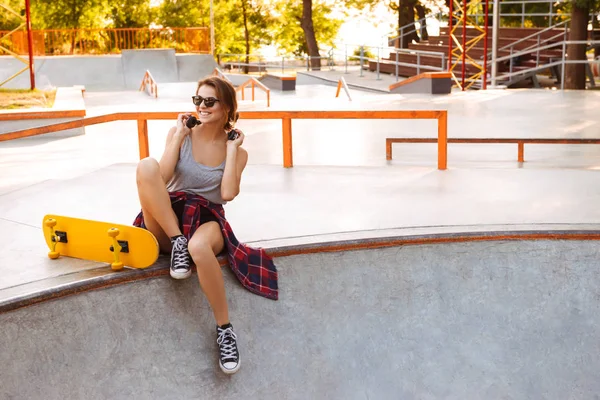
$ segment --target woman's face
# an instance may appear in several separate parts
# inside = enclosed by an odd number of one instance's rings
[[[207,85],[203,85],[198,90],[197,95],[201,99],[203,99],[201,104],[196,106],[199,121],[204,124],[211,123],[218,123],[224,126],[225,122],[226,111],[222,102],[217,97],[215,89],[211,86]]]

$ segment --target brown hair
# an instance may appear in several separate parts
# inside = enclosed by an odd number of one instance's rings
[[[232,129],[239,116],[237,109],[237,95],[234,87],[229,81],[217,76],[210,76],[198,81],[196,92],[197,93],[201,86],[207,85],[213,87],[215,90],[217,98],[220,100],[221,105],[225,108],[226,114],[226,120],[224,124],[224,128],[227,132]]]

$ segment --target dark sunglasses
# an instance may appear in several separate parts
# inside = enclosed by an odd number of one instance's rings
[[[205,106],[209,108],[214,106],[215,102],[218,102],[219,100],[213,97],[204,98],[200,96],[196,95],[197,96],[192,96],[193,104],[197,106],[200,106],[204,101]]]

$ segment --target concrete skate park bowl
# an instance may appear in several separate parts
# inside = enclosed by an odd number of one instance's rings
[[[213,316],[194,275],[184,282],[170,279],[165,259],[149,269],[111,272],[109,267],[58,277],[42,285],[39,281],[0,302],[0,343],[7,347],[1,351],[0,398],[52,399],[75,398],[98,399],[155,399],[178,398],[225,399],[539,399],[594,398],[600,391],[600,338],[598,254],[599,231],[574,226],[554,229],[532,226],[520,230],[475,228],[466,230],[444,228],[414,232],[367,232],[308,239],[303,244],[281,241],[267,248],[274,257],[279,273],[280,298],[276,302],[245,291],[226,266],[224,271],[232,321],[238,333],[243,367],[233,376],[224,375],[218,368]]]

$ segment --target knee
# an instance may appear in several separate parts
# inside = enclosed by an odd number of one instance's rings
[[[206,260],[210,257],[214,256],[211,246],[207,241],[202,238],[193,238],[188,244],[188,250],[190,255],[192,259],[196,265],[198,267],[204,264],[202,261]]]
[[[160,175],[160,167],[158,162],[155,158],[148,157],[139,161],[136,171],[136,178],[138,184],[145,181],[154,179]]]

